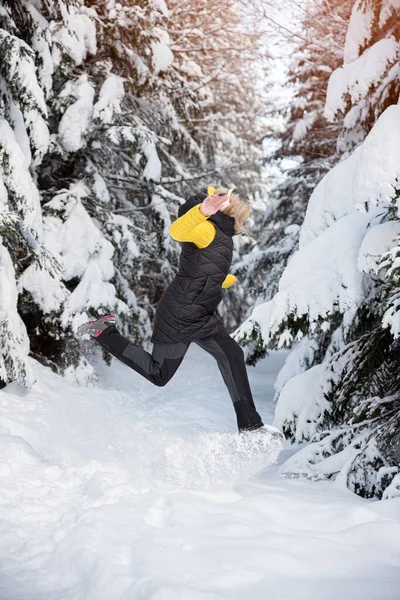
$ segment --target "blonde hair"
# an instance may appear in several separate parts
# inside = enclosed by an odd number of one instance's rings
[[[242,199],[237,192],[232,192],[230,198],[230,204],[220,212],[222,212],[234,218],[235,221],[234,226],[236,233],[246,233],[244,225],[245,222],[248,218],[251,212],[251,208],[247,200]],[[224,187],[216,188],[215,195],[228,195],[229,189]]]

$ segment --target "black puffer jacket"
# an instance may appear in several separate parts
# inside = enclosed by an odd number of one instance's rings
[[[164,293],[159,302],[156,313],[154,329],[151,342],[172,343],[188,342],[198,339],[203,339],[215,335],[222,325],[221,321],[215,311],[222,298],[221,291],[221,285],[229,271],[232,259],[234,227],[234,219],[228,215],[218,212],[209,218],[216,226],[216,236],[210,245],[205,248],[201,249],[191,242],[183,242],[178,273]],[[200,193],[190,199],[180,207],[178,214],[179,217],[206,198],[208,194]]]

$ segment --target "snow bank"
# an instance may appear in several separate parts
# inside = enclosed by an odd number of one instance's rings
[[[397,600],[400,553],[400,500],[395,498],[381,503],[371,503],[326,483],[315,483],[281,479],[272,465],[279,449],[248,442],[235,433],[232,406],[213,359],[199,349],[191,347],[177,376],[161,391],[119,363],[101,371],[102,387],[80,387],[52,374],[48,369],[35,365],[38,381],[30,392],[13,385],[0,392],[0,529],[0,596],[8,600],[35,599],[61,600],[176,600],[265,599],[296,600],[353,598],[355,588],[364,600]],[[265,376],[254,398],[263,415],[269,412],[273,386],[265,388]],[[250,369],[250,377],[257,381],[257,370]]]
[[[110,473],[114,470],[117,479],[121,476],[136,491],[168,492],[177,490],[210,491],[227,490],[257,474],[266,466],[274,462],[281,448],[281,444],[264,433],[239,436],[236,430],[234,413],[229,397],[219,373],[211,358],[198,349],[208,365],[209,376],[201,380],[213,390],[211,395],[219,397],[219,406],[208,395],[201,404],[202,390],[194,388],[192,401],[184,393],[174,397],[183,380],[195,381],[186,366],[186,374],[174,388],[174,395],[165,394],[119,362],[109,375],[118,379],[119,391],[80,386],[54,375],[50,370],[33,363],[37,376],[37,382],[30,392],[21,390],[22,396],[28,395],[33,401],[29,408],[24,398],[18,396],[15,385],[7,388],[7,393],[0,396],[0,425],[11,435],[9,454],[3,452],[2,465],[8,476],[14,461],[16,469],[34,465],[40,470],[51,465],[61,466],[67,477],[89,479],[97,472]],[[213,417],[225,424],[220,431],[206,425],[213,422]],[[109,368],[101,365],[101,378],[108,377]],[[8,394],[16,401],[12,406],[7,402]],[[195,360],[188,358],[192,373]],[[186,415],[181,409],[186,405]],[[9,448],[4,439],[4,449]],[[18,436],[22,438],[19,446]]]

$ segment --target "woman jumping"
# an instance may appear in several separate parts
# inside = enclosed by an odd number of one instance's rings
[[[250,206],[236,194],[224,188],[216,190],[208,187],[208,193],[198,193],[179,208],[178,218],[170,227],[170,236],[182,244],[178,273],[161,297],[156,312],[154,329],[151,340],[154,346],[151,354],[130,342],[116,330],[114,316],[105,316],[81,326],[81,332],[90,335],[107,351],[155,385],[164,386],[174,375],[181,363],[191,342],[196,343],[215,358],[232,400],[240,432],[255,430],[265,427],[255,407],[247,375],[243,351],[239,345],[227,332],[215,311],[222,298],[221,289],[229,287],[236,282],[236,277],[229,273],[233,250],[233,236],[243,231],[243,225],[250,213]]]

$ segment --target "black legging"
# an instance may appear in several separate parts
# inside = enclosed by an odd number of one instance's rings
[[[242,349],[236,341],[222,328],[214,337],[194,341],[215,358],[231,397],[236,414],[239,431],[253,430],[262,427],[263,423],[255,407],[249,383]],[[133,344],[119,333],[115,327],[111,326],[104,331],[97,339],[101,346],[121,361],[154,384],[163,387],[174,375],[181,363],[191,343],[165,344],[155,342],[152,354]]]

